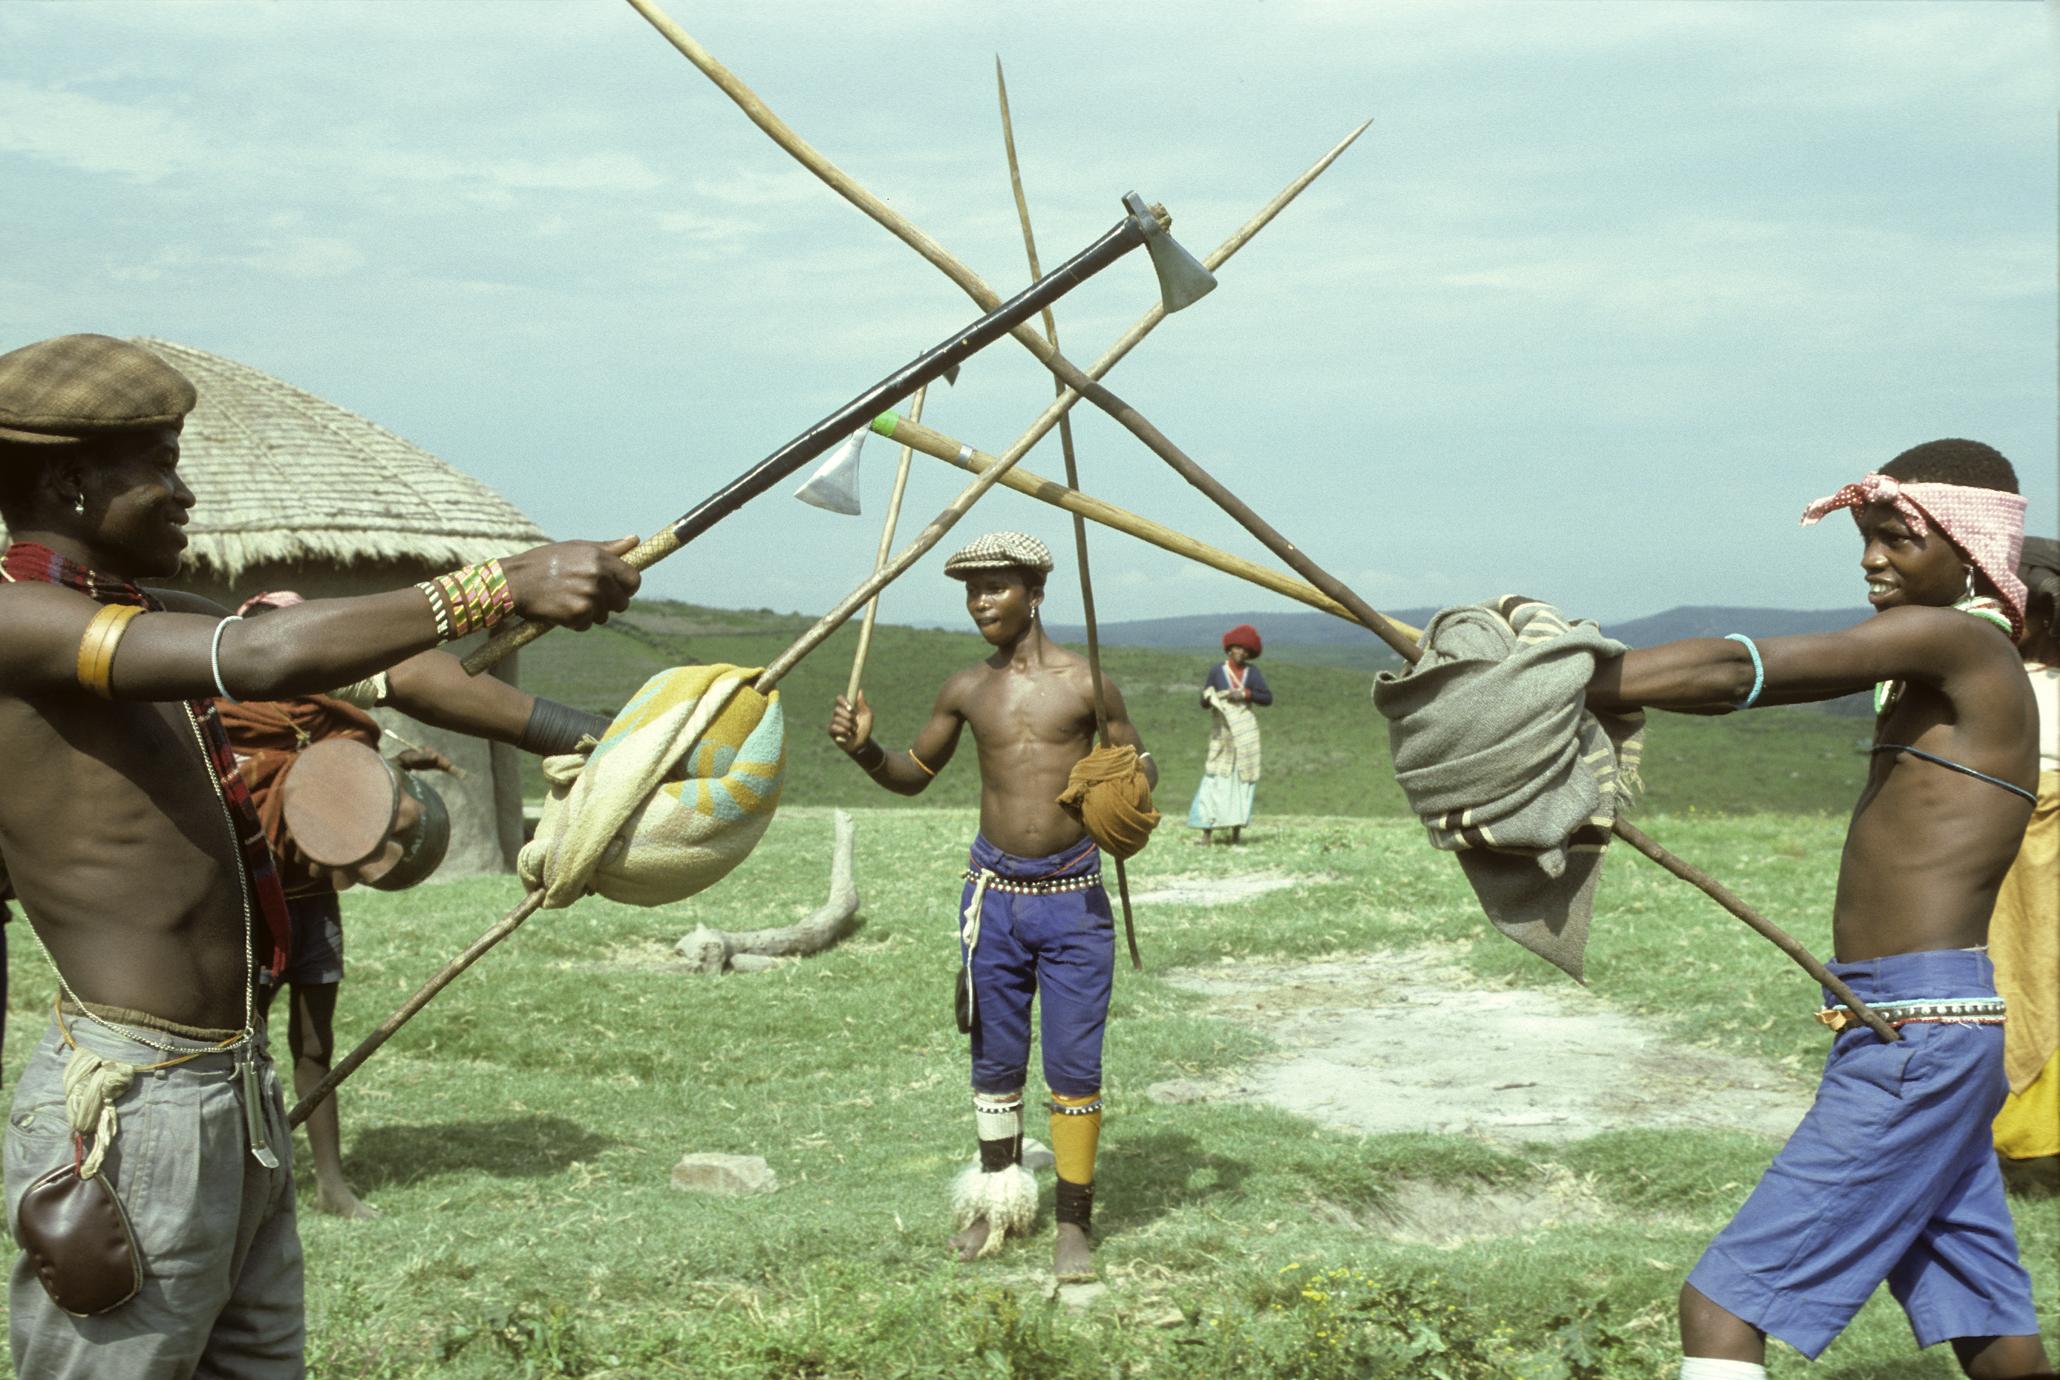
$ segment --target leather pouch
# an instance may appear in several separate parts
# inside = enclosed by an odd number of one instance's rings
[[[102,1174],[82,1179],[75,1164],[65,1163],[35,1179],[23,1190],[16,1215],[16,1237],[47,1293],[60,1308],[77,1317],[110,1312],[135,1297],[143,1280],[140,1255],[126,1211],[113,1187]]]

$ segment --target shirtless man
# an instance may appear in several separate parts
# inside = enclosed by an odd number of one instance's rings
[[[1839,1008],[1824,1017],[1836,1033],[1816,1102],[1731,1223],[1710,1245],[1681,1291],[1682,1380],[1761,1377],[1769,1332],[1814,1359],[1884,1280],[1907,1312],[1919,1347],[1950,1340],[1964,1373],[1987,1380],[2050,1375],[1988,1131],[2004,1095],[2002,1012],[1985,946],[1991,909],[2029,817],[2037,774],[2037,710],[2013,643],[2026,596],[2016,571],[2025,505],[2008,461],[1984,444],[1952,439],[1919,446],[1804,512],[1807,523],[1841,507],[1854,509],[1873,618],[1840,633],[1765,639],[1691,639],[1631,652],[1598,668],[1587,702],[1602,711],[1647,706],[1700,712],[1827,699],[1876,685],[1878,716],[1871,771],[1848,827],[1835,896],[1832,970],[1899,1029],[1901,1041],[1886,1043]]]
[[[1087,662],[1048,640],[1037,617],[1052,559],[1041,541],[1006,531],[983,537],[948,558],[944,573],[965,583],[967,611],[995,653],[947,679],[927,721],[906,752],[887,751],[871,739],[873,712],[861,693],[855,706],[840,695],[830,716],[829,736],[879,784],[898,794],[917,796],[953,757],[962,729],[970,726],[978,752],[982,786],[980,832],[972,847],[961,903],[961,1027],[971,1033],[974,1110],[980,1157],[956,1185],[954,1251],[966,1262],[997,1251],[1007,1233],[1028,1231],[1036,1215],[1036,1182],[1020,1164],[1031,1001],[1041,992],[1041,1041],[1057,1182],[1054,1272],[1062,1281],[1092,1277],[1091,1207],[1102,1103],[1101,1052],[1114,966],[1114,920],[1100,880],[1100,847],[1077,815],[1057,803],[1096,738],[1092,690]],[[1110,741],[1118,752],[1134,751],[1143,781],[1156,785],[1157,773],[1113,681],[1103,678]],[[1142,840],[1109,844],[1134,851]]]
[[[583,628],[624,607],[639,577],[618,558],[631,544],[560,543],[392,594],[313,602],[242,623],[190,595],[145,593],[133,583],[177,570],[194,497],[178,474],[180,427],[196,399],[191,383],[147,349],[105,336],[65,336],[0,355],[0,510],[14,539],[0,564],[0,747],[13,789],[0,794],[0,842],[26,918],[57,968],[66,999],[15,1089],[5,1159],[7,1225],[19,1236],[23,1188],[83,1150],[125,1204],[144,1275],[140,1292],[110,1310],[79,1318],[57,1307],[24,1255],[10,1277],[10,1327],[15,1373],[36,1378],[304,1375],[302,1272],[284,1110],[253,995],[261,971],[283,959],[285,911],[272,863],[211,703],[216,694],[277,699],[355,682],[510,610],[532,620]],[[64,1075],[79,1060],[104,1072],[164,1066],[109,1085],[104,1103],[119,1114],[80,1144],[67,1117]],[[506,699],[486,702],[488,719],[516,709]]]

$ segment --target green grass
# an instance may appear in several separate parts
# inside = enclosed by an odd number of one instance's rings
[[[1096,1215],[1108,1295],[1079,1312],[1044,1296],[1049,1230],[992,1261],[960,1268],[940,1250],[947,1180],[971,1154],[964,1043],[950,1029],[952,896],[972,818],[966,811],[867,809],[857,819],[863,926],[836,950],[765,974],[690,978],[663,965],[671,942],[699,922],[733,928],[784,922],[819,904],[827,873],[828,812],[790,805],[731,879],[684,905],[643,911],[595,899],[537,917],[436,1001],[344,1090],[349,1174],[386,1218],[352,1225],[313,1215],[301,1156],[313,1363],[319,1376],[1243,1376],[1656,1377],[1677,1353],[1671,1312],[1681,1277],[1772,1155],[1772,1143],[1732,1133],[1614,1131],[1555,1146],[1496,1147],[1461,1136],[1349,1136],[1265,1107],[1153,1103],[1141,1090],[1159,1080],[1213,1074],[1263,1055],[1266,1036],[1212,1017],[1169,971],[1435,946],[1486,980],[1562,988],[1566,980],[1486,929],[1450,858],[1432,853],[1410,821],[1262,814],[1245,850],[1180,848],[1167,836],[1132,863],[1132,881],[1277,868],[1299,883],[1232,907],[1154,906],[1141,936],[1149,970],[1118,977],[1108,1050],[1110,1099]],[[1825,1050],[1808,981],[1775,951],[1683,885],[1621,849],[1609,859],[1589,962],[1594,998],[1644,1016],[1680,1040],[1813,1069]],[[338,1020],[346,1038],[368,1029],[516,898],[505,878],[347,897],[350,968]],[[1651,816],[1648,829],[1823,951],[1840,822],[1818,814],[1715,817]],[[1381,1214],[1405,1182],[1502,1192],[1571,1176],[1609,1206],[1604,1218],[1439,1249],[1398,1238]],[[1851,1380],[1956,1375],[1949,1356],[1914,1354],[1900,1314],[1881,1296],[1815,1368],[1776,1346],[1773,1374]],[[684,1194],[668,1186],[670,1165],[692,1150],[762,1154],[781,1176],[777,1194],[737,1201]],[[2051,1198],[2015,1200],[2024,1257],[2047,1309],[2060,1291],[2060,1232]],[[34,951],[16,934],[8,1068],[18,1068],[48,1007]]]
[[[1645,808],[1657,812],[1848,812],[1866,774],[1865,723],[1798,706],[1718,719],[1658,714],[1649,720]],[[1263,711],[1265,765],[1260,808],[1267,813],[1403,818],[1408,811],[1388,765],[1386,724],[1371,707],[1371,675],[1352,669],[1269,658],[1264,666],[1278,703]],[[612,710],[652,673],[688,659],[759,667],[779,655],[810,623],[806,618],[651,601],[586,634],[554,633],[521,653],[521,683],[536,693],[591,709]],[[1119,647],[1106,650],[1105,664],[1161,769],[1160,807],[1181,817],[1199,781],[1210,718],[1199,706],[1199,688],[1215,657]],[[868,785],[823,732],[834,697],[845,690],[857,634],[848,624],[790,673],[780,686],[788,716],[789,804],[899,803]],[[880,742],[903,746],[918,732],[945,677],[990,651],[975,633],[877,627],[864,681]],[[972,807],[978,802],[977,774],[961,763],[905,808]],[[546,791],[533,759],[527,759],[526,794],[538,798]]]

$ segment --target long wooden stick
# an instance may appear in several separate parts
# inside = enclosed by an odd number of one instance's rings
[[[892,549],[892,542],[912,464],[913,448],[904,442],[901,449],[896,477],[877,550],[874,568],[876,573],[887,563]],[[879,607],[879,598],[876,593],[866,604],[847,687],[846,700],[856,704]],[[927,384],[916,392],[911,401],[911,415],[919,419],[923,410],[927,389]]]
[[[528,893],[523,900],[444,967],[329,1072],[319,1085],[296,1103],[288,1117],[289,1127],[296,1127],[350,1075],[430,1001],[441,990],[535,913],[546,895],[542,889]]]
[[[1314,562],[1211,477],[1141,413],[1069,361],[1025,322],[1010,332],[1074,392],[1107,413],[1195,487],[1201,490],[1306,580],[1353,612],[1355,617],[1413,665],[1420,655],[1415,642]],[[838,193],[913,248],[990,312],[1001,300],[979,276],[796,135],[770,109],[649,0],[627,0],[785,150]],[[1884,1039],[1895,1040],[1900,1036],[1799,944],[1789,954]],[[1704,892],[1744,920],[1744,903],[1703,885]],[[1776,927],[1757,917],[1746,922],[1763,935]],[[1697,871],[1684,863],[1675,874],[1692,881]]]
[[[863,604],[913,565],[986,488],[965,491],[911,545],[829,611],[767,667],[756,684],[762,693],[852,616]],[[1368,126],[1362,124],[1320,157],[1202,260],[1213,272],[1248,243],[1348,148]],[[993,472],[995,482],[1005,482],[1013,466],[1060,422],[1081,396],[1068,388],[998,458],[990,457],[982,478]],[[1100,356],[1088,372],[1098,378],[1112,369],[1166,317],[1162,303],[1153,305]],[[875,422],[875,430],[896,438],[900,427],[914,425],[902,419],[887,418]],[[970,461],[974,455],[968,446],[960,459]]]
[[[1030,472],[1018,465],[1011,468],[1000,481],[1002,485],[1048,504],[1251,583],[1347,622],[1358,624],[1352,612],[1310,584],[1225,551],[1111,503]],[[934,428],[903,418],[893,419],[892,438],[965,471],[978,475],[999,462],[996,457]],[[1390,621],[1414,640],[1422,630],[1390,617]]]
[[[1102,748],[1111,745],[1106,697],[1101,668],[1097,620],[1090,570],[1086,523],[1083,516],[1074,512],[1072,519],[1090,673],[1091,700],[1097,737]],[[995,65],[999,106],[1007,166],[1032,279],[1040,273],[1033,226],[1020,169],[1002,63],[997,54]],[[1115,867],[1126,942],[1134,972],[1142,969],[1127,878],[1126,861],[1118,856]],[[1062,416],[1059,423],[1063,460],[1069,488],[1079,489],[1078,468],[1069,417]],[[1045,335],[1055,350],[1059,343],[1054,312],[1048,305],[1041,313]],[[1064,385],[1054,379],[1055,391],[1063,395]]]

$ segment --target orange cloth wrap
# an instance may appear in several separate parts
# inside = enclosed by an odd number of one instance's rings
[[[1050,1115],[1050,1135],[1056,1175],[1061,1179],[1078,1184],[1093,1183],[1102,1111],[1098,1108],[1086,1114],[1054,1112]],[[1053,1104],[1070,1107],[1083,1107],[1096,1104],[1102,1095],[1098,1092],[1082,1096],[1051,1094]]]
[[[1121,860],[1141,852],[1161,817],[1152,802],[1150,785],[1140,766],[1137,751],[1129,746],[1096,748],[1075,764],[1057,803],[1079,819],[1102,850]]]

